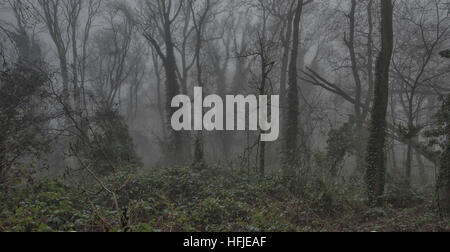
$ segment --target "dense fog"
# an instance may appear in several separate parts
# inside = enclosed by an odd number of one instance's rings
[[[211,171],[218,176],[277,180],[299,203],[324,183],[331,187],[318,197],[325,197],[337,183],[345,188],[361,187],[360,201],[371,207],[408,202],[408,207],[415,204],[419,198],[443,212],[450,210],[449,136],[450,4],[445,0],[289,0],[285,1],[267,0],[112,0],[1,0],[0,9],[0,185],[16,188],[41,179],[60,180],[87,193],[96,184],[112,200],[111,207],[122,214],[124,196],[118,196],[128,184],[107,186],[116,177],[143,176],[182,167],[196,172]],[[189,130],[174,129],[174,119],[183,104],[192,112]],[[227,97],[246,100],[242,106],[227,103]],[[261,123],[261,111],[267,111],[266,118],[268,124]],[[173,107],[175,101],[188,97],[191,104],[180,102]],[[209,95],[210,105],[202,103]],[[203,117],[210,118],[210,125],[203,121]],[[185,114],[178,119],[187,120],[189,116]],[[198,191],[197,187],[180,191]],[[235,120],[242,113],[244,121]]]

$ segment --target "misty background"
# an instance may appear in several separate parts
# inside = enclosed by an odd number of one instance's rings
[[[249,176],[280,178],[283,184],[298,191],[312,175],[354,185],[366,182],[372,153],[367,151],[371,133],[371,124],[381,72],[377,68],[389,37],[382,34],[383,14],[381,1],[287,0],[226,0],[112,0],[1,0],[0,5],[0,109],[1,113],[0,152],[0,182],[9,183],[17,178],[65,178],[82,183],[103,181],[103,177],[122,172],[137,174],[150,173],[162,167],[192,167],[199,170],[217,169],[227,171],[238,171]],[[388,102],[385,131],[386,141],[381,150],[385,156],[382,170],[387,192],[403,190],[418,192],[434,197],[441,172],[446,169],[441,157],[446,148],[445,117],[439,117],[449,93],[450,5],[447,0],[395,0],[393,4],[393,23],[392,57],[388,66],[389,91],[385,98]],[[224,131],[175,132],[170,125],[170,118],[176,109],[169,106],[172,98],[180,94],[193,96],[194,87],[203,87],[205,95],[281,95],[281,134],[277,142],[260,142],[261,131],[228,132]]]

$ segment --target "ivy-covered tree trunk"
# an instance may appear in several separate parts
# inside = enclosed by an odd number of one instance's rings
[[[438,185],[439,203],[442,213],[448,217],[450,216],[450,93],[444,104],[439,116],[441,121],[444,125],[444,130],[445,140],[444,151],[441,157],[440,166],[440,171]],[[439,53],[442,57],[450,59],[450,50],[446,50]]]
[[[444,138],[445,136],[444,152],[442,153],[440,165],[440,171],[438,184],[439,204],[441,211],[445,216],[450,217],[450,94],[447,99],[444,103],[444,105],[440,113],[441,119],[445,121],[444,124]]]
[[[376,77],[374,103],[372,110],[372,116],[369,141],[368,145],[366,178],[369,203],[370,206],[376,206],[381,204],[381,198],[384,194],[386,166],[385,157],[386,132],[387,124],[386,118],[389,99],[389,76],[390,64],[393,52],[393,5],[392,0],[381,0],[381,29],[382,41],[381,50],[378,56],[376,67]]]
[[[196,15],[191,5],[191,9],[193,17],[194,28],[196,32],[195,61],[196,61],[198,86],[204,88],[203,75],[202,67],[201,52],[203,44],[203,32],[206,25],[206,20],[208,16],[210,9],[210,0],[205,1],[204,11],[198,21],[195,17]],[[202,131],[199,131],[195,139],[194,150],[194,164],[201,168],[205,165],[204,148],[204,136]]]
[[[285,150],[285,165],[284,176],[288,177],[292,175],[292,166],[295,165],[296,152],[298,141],[298,128],[299,124],[298,119],[299,112],[298,81],[298,70],[297,66],[299,50],[300,36],[300,24],[303,7],[303,0],[298,0],[293,26],[293,43],[289,68],[288,78],[289,84],[287,91],[287,105],[288,107],[285,121],[286,132],[285,137],[286,141]]]

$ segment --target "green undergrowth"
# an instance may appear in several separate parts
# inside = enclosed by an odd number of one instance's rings
[[[450,231],[448,221],[441,220],[433,210],[431,203],[424,201],[408,208],[400,209],[388,204],[383,209],[369,209],[365,207],[362,187],[356,183],[343,183],[333,182],[322,177],[311,177],[306,184],[299,181],[296,190],[290,190],[278,179],[263,179],[240,172],[234,172],[220,167],[210,168],[200,171],[184,167],[154,169],[150,172],[139,174],[118,173],[93,182],[86,187],[73,182],[49,180],[42,180],[32,183],[20,184],[0,190],[0,231],[13,232],[29,231],[50,232],[78,232],[99,231],[122,232],[126,231],[141,232],[204,232],[240,231],[245,232],[332,231]]]

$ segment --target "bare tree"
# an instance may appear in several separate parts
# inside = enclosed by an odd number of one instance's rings
[[[86,82],[87,48],[91,33],[93,23],[100,9],[102,0],[94,0],[85,1],[77,0],[42,0],[36,2],[32,1],[27,1],[28,7],[34,10],[34,14],[38,21],[44,24],[56,48],[56,53],[58,57],[62,82],[62,96],[67,107],[70,108],[67,112],[76,114],[78,124],[83,124],[84,103],[85,99],[83,94]],[[81,41],[81,45],[77,44]]]
[[[137,29],[137,25],[136,21],[132,16],[131,8],[125,5],[116,3],[118,4],[112,4],[108,7],[104,16],[105,28],[98,31],[94,37],[94,42],[89,52],[93,59],[91,59],[89,73],[93,81],[93,88],[95,98],[100,110],[109,111],[113,111],[116,104],[120,103],[120,93],[127,82],[133,88],[140,85],[139,83],[142,78],[142,73],[144,65],[144,58],[145,53],[136,35]],[[130,82],[135,82],[133,86]]]
[[[413,167],[413,157],[414,151],[412,141],[417,141],[424,127],[423,122],[423,118],[427,100],[434,100],[436,95],[429,92],[431,86],[440,87],[439,83],[443,83],[448,75],[448,70],[444,68],[439,68],[440,61],[437,53],[449,36],[449,19],[443,12],[448,10],[442,9],[440,1],[407,1],[409,2],[398,2],[397,20],[396,25],[401,32],[397,36],[394,51],[392,77],[394,82],[393,91],[398,99],[400,105],[402,109],[402,119],[399,127],[407,144],[407,152],[405,164],[405,177],[408,184],[411,183]],[[420,34],[416,39],[411,39],[409,33]],[[419,166],[421,162],[419,154],[418,160]],[[421,165],[422,173],[424,168]],[[412,51],[411,52],[411,48],[416,48]]]
[[[162,62],[165,70],[166,82],[166,123],[170,124],[172,116],[177,110],[171,107],[171,102],[174,97],[180,94],[180,84],[177,73],[178,69],[175,54],[175,46],[173,37],[174,23],[180,15],[184,5],[183,1],[170,0],[170,1],[161,0],[153,1],[148,0],[140,2],[142,11],[141,15],[143,19],[143,31],[146,38],[158,55]],[[168,140],[167,145],[166,155],[168,163],[176,161],[172,158],[176,156],[180,157],[179,161],[186,160],[188,155],[184,141],[184,134],[173,130],[170,125],[167,125]],[[163,40],[163,48],[160,42],[159,37]]]
[[[192,19],[194,26],[196,42],[195,47],[195,59],[197,71],[197,85],[202,88],[205,86],[203,77],[202,66],[202,60],[201,55],[203,45],[204,37],[204,32],[210,13],[213,4],[211,0],[207,0],[201,8],[202,9],[198,14],[195,8],[195,1],[190,1],[189,4],[190,10],[192,14]],[[204,147],[203,132],[200,130],[195,139],[194,154],[194,164],[202,167],[205,161],[204,156]]]

